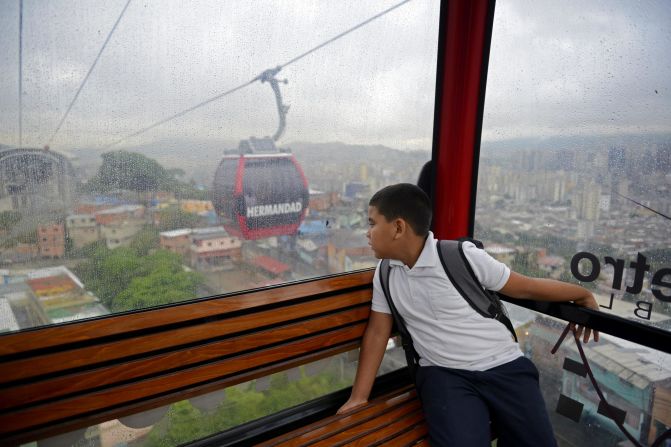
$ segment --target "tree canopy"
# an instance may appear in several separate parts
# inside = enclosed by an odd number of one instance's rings
[[[166,250],[158,250],[151,254],[144,255],[148,253],[147,244],[141,243],[139,247],[122,247],[111,250],[103,246],[98,246],[89,260],[77,267],[76,272],[83,281],[87,289],[91,290],[107,307],[114,311],[124,311],[171,303],[196,298],[198,286],[202,279],[198,273],[183,270],[181,256]]]
[[[20,221],[22,216],[20,212],[16,211],[2,211],[0,214],[0,229],[5,230],[5,231],[9,230]]]
[[[184,211],[176,207],[170,207],[160,211],[159,216],[159,231],[169,231],[182,228],[193,228],[200,219],[197,215]]]
[[[84,185],[80,187],[82,192],[106,193],[118,190],[133,191],[139,193],[162,191],[173,192],[178,199],[187,199],[208,200],[208,191],[198,189],[193,181],[180,181],[185,174],[184,170],[179,168],[166,169],[155,160],[138,153],[119,150],[105,153],[101,155],[103,161],[96,174]]]
[[[139,232],[134,236],[129,246],[135,251],[138,256],[147,256],[153,249],[157,249],[159,246],[160,238],[158,229],[152,226],[147,225]]]
[[[196,273],[184,271],[177,255],[161,249],[155,253],[144,258],[143,268],[137,273],[142,273],[132,278],[125,289],[116,296],[112,303],[112,311],[120,311],[138,309],[177,302],[197,297],[197,289],[201,278]]]
[[[209,412],[200,410],[187,401],[174,403],[164,418],[154,426],[143,444],[147,447],[161,447],[185,444],[285,409],[341,389],[351,385],[354,373],[354,368],[341,368],[340,361],[334,361],[328,368],[314,376],[307,376],[304,368],[300,367],[301,377],[296,381],[289,380],[286,372],[281,372],[270,376],[270,386],[265,391],[256,391],[254,381],[226,388],[225,397],[215,410]]]
[[[140,192],[164,190],[169,191],[175,190],[178,182],[174,175],[176,171],[171,172],[167,170],[156,161],[141,154],[119,150],[105,153],[101,156],[103,161],[96,174],[88,183],[88,190],[99,192],[107,192],[120,189]]]

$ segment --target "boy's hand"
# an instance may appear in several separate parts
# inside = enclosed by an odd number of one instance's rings
[[[504,294],[515,298],[528,299],[550,302],[559,302],[572,301],[577,305],[595,310],[599,310],[599,306],[591,292],[583,287],[578,285],[551,279],[532,278],[511,271],[510,276],[504,287],[499,290]],[[593,332],[594,341],[599,341],[599,336],[598,331],[594,331],[583,326],[577,326],[577,333],[578,337],[584,336],[584,343],[587,343]],[[574,329],[576,325],[572,324],[571,328]]]
[[[579,340],[582,335],[583,337],[583,343],[588,343],[591,334],[593,334],[593,340],[598,343],[599,339],[599,331],[593,331],[589,328],[585,326],[572,324],[571,327],[572,330],[576,329],[576,334]],[[599,305],[594,297],[591,292],[585,290],[586,294],[579,298],[574,300],[574,303],[582,307],[589,308],[595,310],[599,310]]]
[[[365,400],[361,400],[350,398],[344,405],[339,408],[336,414],[341,415],[349,412],[365,404],[369,401]]]

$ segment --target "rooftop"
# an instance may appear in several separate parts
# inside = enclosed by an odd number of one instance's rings
[[[192,233],[192,240],[195,241],[201,241],[205,240],[223,238],[230,237],[228,233],[224,231],[219,231],[221,232],[216,232],[206,233],[200,234]]]
[[[161,232],[159,233],[161,237],[165,237],[169,238],[174,237],[184,236],[192,234],[192,230],[190,229],[176,229],[178,230],[167,231]]]
[[[96,212],[97,215],[114,214],[120,213],[137,211],[145,207],[141,205],[122,205]]]
[[[53,276],[66,275],[78,286],[83,289],[84,285],[75,274],[70,271],[65,265],[60,265],[55,267],[49,267],[41,269],[32,270],[27,273],[28,280],[29,279],[45,278],[49,276]]]
[[[226,231],[223,226],[217,226],[213,227],[209,227],[195,228],[191,229],[192,234],[197,235],[222,232],[226,233]]]
[[[125,203],[121,200],[113,197],[105,196],[96,196],[94,197],[89,197],[79,201],[79,205],[116,205]]]
[[[73,215],[68,215],[67,218],[68,220],[75,219],[89,219],[94,217],[94,215],[92,214],[71,214]]]
[[[485,251],[491,254],[513,254],[517,251],[515,249],[501,245],[492,244],[485,247]]]
[[[283,273],[289,270],[291,268],[287,265],[273,258],[266,256],[261,255],[256,257],[253,261],[254,265],[256,265],[269,272],[276,275]]]
[[[39,296],[53,294],[49,292],[56,292],[60,293],[77,289],[77,285],[66,273],[53,276],[47,276],[38,278],[30,279],[26,281],[30,288]]]

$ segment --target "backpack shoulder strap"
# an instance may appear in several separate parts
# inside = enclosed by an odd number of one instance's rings
[[[382,289],[388,304],[396,327],[401,336],[402,346],[404,350],[406,359],[412,379],[414,380],[417,366],[418,366],[419,356],[414,348],[413,342],[401,315],[394,304],[390,291],[390,283],[391,267],[389,259],[383,259],[380,264],[379,277]]]
[[[483,316],[491,318],[496,313],[496,309],[493,307],[490,299],[482,293],[483,289],[464,255],[462,245],[463,241],[447,240],[442,240],[438,242],[438,252],[440,260],[450,280],[458,291],[474,309]]]
[[[505,325],[517,341],[516,335],[513,327],[498,296],[492,292],[484,289],[474,272],[463,251],[463,240],[440,240],[438,244],[438,254],[447,276],[460,294],[476,312],[487,318],[494,318]]]
[[[456,241],[461,242],[469,242],[473,243],[476,247],[480,249],[484,249],[484,244],[479,240],[466,236],[467,237],[463,237],[456,239]]]
[[[380,263],[379,274],[379,278],[383,292],[391,309],[391,297],[389,291],[389,283],[391,268],[389,259],[382,259]]]

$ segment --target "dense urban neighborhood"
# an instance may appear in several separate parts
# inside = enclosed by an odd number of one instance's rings
[[[245,238],[212,201],[213,161],[184,158],[183,170],[170,158],[130,151],[112,151],[95,158],[85,153],[65,155],[45,149],[1,148],[0,247],[0,331],[10,331],[183,302],[376,266],[366,238],[368,198],[378,189],[393,182],[414,182],[429,153],[339,144],[310,145],[302,142],[292,151],[303,170],[310,191],[307,208],[299,201],[247,207],[249,218],[269,218],[290,212],[301,216],[296,231],[267,237]],[[557,150],[550,148],[505,148],[483,145],[479,168],[474,235],[491,255],[523,274],[578,282],[592,289],[605,312],[669,330],[671,326],[669,272],[671,261],[668,195],[671,187],[671,145],[663,143],[646,148],[616,146]],[[356,367],[356,353],[351,352],[145,413],[110,421],[67,436],[90,445],[115,445],[129,439],[127,446],[177,445],[349,386]],[[594,370],[611,395],[609,401],[626,415],[624,422],[638,438],[652,437],[670,423],[663,405],[671,378],[671,365],[665,356],[610,336],[586,348]],[[591,445],[609,447],[623,438],[599,415],[599,400],[581,378],[561,368],[566,361],[576,357],[575,346],[566,344],[553,356],[547,355],[564,326],[558,320],[508,305],[522,349],[542,369],[541,388],[549,405],[555,405],[558,396],[584,409],[584,419],[592,425]],[[566,445],[585,445],[587,433],[559,409],[550,414]],[[382,372],[404,367],[403,352],[394,338],[389,343]]]

